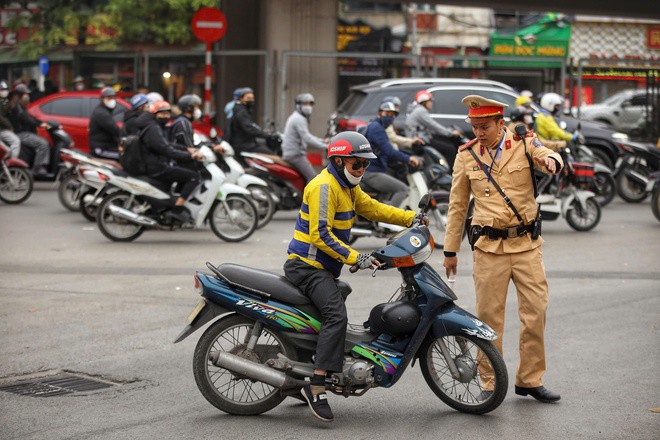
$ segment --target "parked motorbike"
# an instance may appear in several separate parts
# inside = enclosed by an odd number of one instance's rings
[[[303,176],[289,164],[278,156],[255,153],[244,152],[240,154],[250,167],[245,171],[266,181],[271,189],[271,193],[275,201],[278,210],[299,210],[301,205],[304,189],[306,182]]]
[[[251,200],[249,191],[237,185],[226,182],[225,175],[216,163],[216,157],[210,147],[203,146],[198,150],[204,157],[203,162],[205,170],[202,183],[195,189],[184,205],[192,213],[193,223],[181,223],[170,215],[175,199],[169,192],[171,188],[165,188],[162,183],[145,177],[139,179],[129,176],[123,171],[105,169],[98,171],[100,178],[118,190],[105,196],[98,211],[97,222],[100,231],[109,239],[115,241],[133,241],[147,229],[174,230],[184,228],[200,228],[208,220],[214,234],[225,241],[236,242],[245,240],[256,230],[258,217],[257,209]]]
[[[55,120],[47,120],[48,127],[47,131],[52,141],[49,158],[49,162],[45,167],[47,171],[45,175],[37,177],[36,180],[41,181],[57,181],[64,169],[60,166],[61,164],[60,153],[62,149],[69,149],[74,147],[75,143],[66,131],[62,129],[60,124]],[[31,167],[33,165],[35,156],[34,152],[22,147],[18,156]]]
[[[647,145],[633,142],[629,142],[620,145],[626,152],[623,157],[618,159],[613,174],[617,183],[617,193],[621,198],[630,203],[637,203],[641,202],[647,198],[649,194],[647,188],[649,181],[649,176],[654,172],[660,170],[660,150],[651,144]]]
[[[326,390],[346,397],[361,396],[374,387],[388,388],[396,384],[411,363],[418,359],[425,380],[434,393],[450,407],[465,413],[482,414],[496,409],[506,396],[508,376],[504,361],[492,342],[497,336],[487,325],[455,304],[457,297],[431,266],[425,262],[433,253],[433,239],[427,226],[418,223],[400,232],[374,253],[383,265],[374,270],[373,275],[379,270],[398,269],[403,279],[401,286],[388,302],[374,306],[365,325],[348,324],[343,368],[326,379]],[[207,262],[211,275],[199,272],[195,275],[195,290],[203,297],[188,318],[188,324],[176,339],[177,344],[208,323],[214,321],[197,342],[193,359],[193,372],[199,390],[212,405],[229,414],[254,415],[273,409],[288,396],[296,395],[314,374],[313,358],[321,325],[321,314],[306,296],[285,278],[269,272],[229,263],[216,267]],[[347,283],[337,280],[337,285],[345,298],[352,290]],[[428,194],[420,202],[421,211],[429,211],[431,204]],[[484,381],[491,379],[493,392],[486,392]]]
[[[617,188],[616,182],[614,178],[612,170],[598,161],[592,150],[583,144],[577,144],[575,147],[576,152],[575,154],[577,162],[588,163],[594,166],[594,174],[593,178],[585,189],[592,191],[595,195],[596,199],[602,208],[611,202],[616,194]]]
[[[27,200],[30,196],[33,190],[34,180],[27,163],[19,158],[13,158],[9,156],[10,148],[0,141],[0,161],[1,165],[0,174],[0,200],[8,204],[19,204]]]

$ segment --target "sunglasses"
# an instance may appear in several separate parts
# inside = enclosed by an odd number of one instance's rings
[[[356,171],[362,168],[367,169],[371,163],[369,160],[362,160],[358,159],[353,163],[351,164],[351,168]]]

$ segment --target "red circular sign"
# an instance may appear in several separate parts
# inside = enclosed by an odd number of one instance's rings
[[[205,7],[198,10],[194,15],[191,21],[191,26],[193,34],[201,41],[209,43],[215,42],[223,37],[226,31],[227,23],[225,16],[218,8]]]

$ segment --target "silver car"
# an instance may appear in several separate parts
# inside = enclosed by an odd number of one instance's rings
[[[626,90],[615,94],[601,103],[592,105],[586,106],[581,109],[581,118],[587,120],[602,122],[614,129],[619,131],[628,132],[639,124],[641,119],[645,117],[645,113],[647,104],[647,97],[646,90]]]

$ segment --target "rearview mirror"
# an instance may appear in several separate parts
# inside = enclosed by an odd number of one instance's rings
[[[428,194],[424,194],[420,200],[418,207],[419,208],[423,210],[426,210],[429,204],[431,199],[431,195],[427,193]]]

